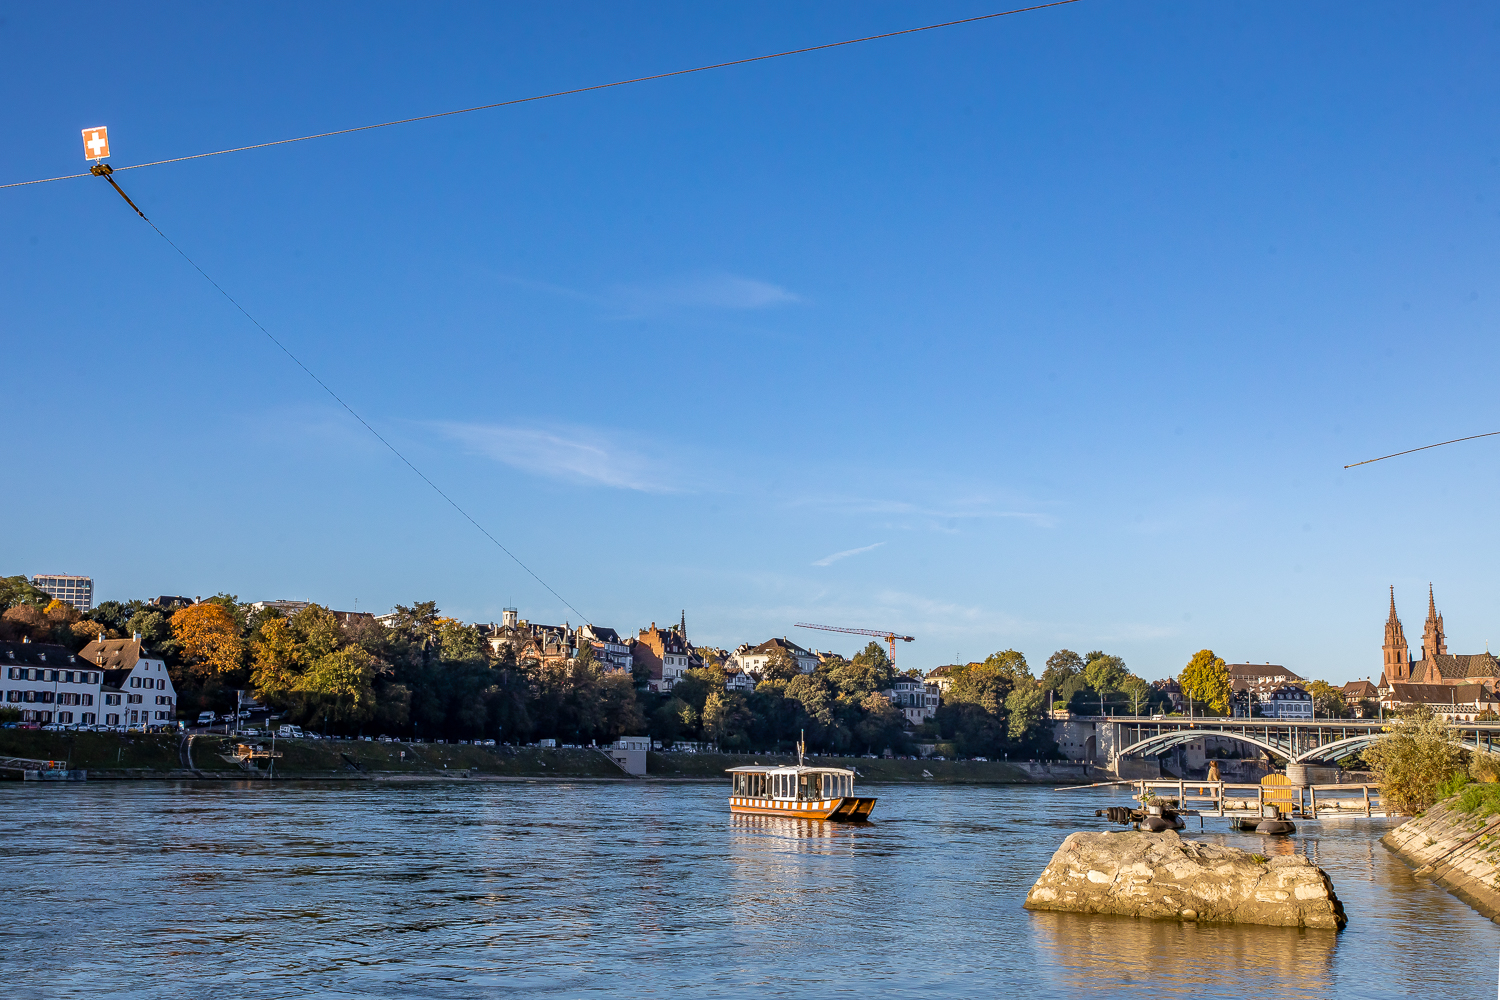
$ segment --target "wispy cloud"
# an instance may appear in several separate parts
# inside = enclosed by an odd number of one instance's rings
[[[1041,512],[999,509],[990,505],[988,501],[963,501],[949,505],[931,505],[884,499],[828,495],[797,498],[790,501],[790,506],[810,506],[851,514],[880,514],[917,517],[941,521],[956,521],[970,519],[1019,519],[1029,521],[1041,527],[1052,527],[1057,521],[1052,515]]]
[[[683,309],[753,310],[798,303],[801,297],[785,288],[765,281],[729,274],[714,274],[679,278],[657,283],[618,285],[611,289],[611,298],[627,311],[637,313]]]
[[[831,554],[813,562],[812,565],[818,567],[825,567],[835,562],[852,556],[871,551],[884,545],[886,542],[879,542],[866,546],[842,551]]]
[[[656,493],[678,492],[680,487],[666,478],[664,465],[649,457],[642,448],[619,441],[609,434],[583,428],[542,429],[510,426],[448,422],[440,422],[433,425],[443,435],[464,445],[468,450],[530,473],[571,482]]]

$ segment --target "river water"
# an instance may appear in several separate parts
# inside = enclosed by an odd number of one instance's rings
[[[0,785],[5,832],[0,847],[9,886],[0,899],[0,970],[9,997],[472,997],[489,995],[675,997],[1481,997],[1495,996],[1500,929],[1411,871],[1377,842],[1389,822],[1346,819],[1305,825],[1294,839],[1231,833],[1212,818],[1200,837],[1268,853],[1302,850],[1329,872],[1350,918],[1344,933],[1210,926],[1024,911],[1023,896],[1068,831],[1103,828],[1092,809],[1126,801],[1122,793],[1019,787],[864,785],[881,800],[868,826],[729,817],[723,785],[698,783],[224,784],[97,782],[79,786]]]

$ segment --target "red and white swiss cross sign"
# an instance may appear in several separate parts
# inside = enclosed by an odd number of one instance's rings
[[[106,127],[84,128],[82,132],[87,158],[97,160],[109,157],[109,147]]]

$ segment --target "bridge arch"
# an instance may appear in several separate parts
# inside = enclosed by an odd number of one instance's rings
[[[1288,749],[1268,743],[1254,737],[1235,732],[1197,729],[1163,733],[1143,739],[1116,752],[1116,758],[1132,755],[1159,754],[1180,745],[1207,738],[1217,738],[1228,739],[1256,747],[1284,761],[1293,761],[1292,756]]]
[[[1311,760],[1330,760],[1335,761],[1366,749],[1385,736],[1385,733],[1376,732],[1363,734],[1336,741],[1305,751],[1288,761],[1292,763],[1301,763]],[[1490,746],[1474,741],[1457,740],[1450,741],[1453,745],[1471,752],[1480,752],[1500,757],[1500,747]]]

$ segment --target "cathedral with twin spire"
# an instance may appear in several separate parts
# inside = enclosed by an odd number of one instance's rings
[[[1493,683],[1500,675],[1500,662],[1487,651],[1476,654],[1448,654],[1442,615],[1437,612],[1431,584],[1429,590],[1429,609],[1424,628],[1421,657],[1412,660],[1402,624],[1397,614],[1392,585],[1389,614],[1385,627],[1384,658],[1380,689],[1385,692],[1394,684],[1432,684],[1453,685]]]

